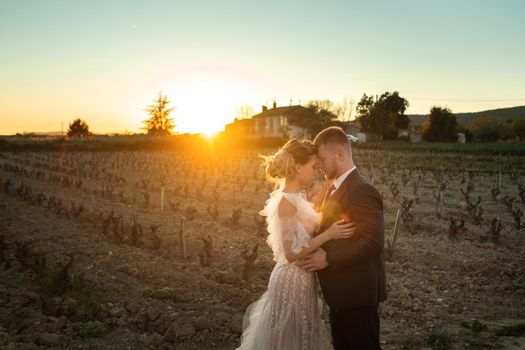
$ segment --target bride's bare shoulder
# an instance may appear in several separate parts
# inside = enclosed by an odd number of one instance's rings
[[[297,211],[297,210],[296,206],[291,203],[285,196],[282,196],[282,197],[279,203],[278,210],[279,217],[291,217],[296,215]]]

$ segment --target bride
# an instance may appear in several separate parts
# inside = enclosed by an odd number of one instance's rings
[[[267,242],[273,251],[273,258],[276,264],[271,274],[267,291],[245,311],[240,349],[288,350],[305,349],[310,350],[333,349],[328,332],[320,316],[315,274],[295,266],[294,262],[316,250],[328,240],[348,238],[353,234],[355,228],[353,224],[338,221],[325,231],[313,237],[320,223],[320,215],[314,209],[312,204],[302,197],[300,191],[311,184],[316,174],[316,158],[313,144],[309,141],[291,140],[272,156],[266,157],[266,174],[269,179],[280,183],[280,188],[273,192],[260,214],[266,217],[269,233]]]

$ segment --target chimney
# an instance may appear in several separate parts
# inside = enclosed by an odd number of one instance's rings
[[[273,108],[276,108],[276,102],[274,99],[273,104]]]
[[[263,105],[262,107],[262,111],[263,113],[267,111],[268,109],[266,105]]]

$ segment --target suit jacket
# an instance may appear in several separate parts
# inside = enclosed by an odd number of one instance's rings
[[[325,199],[322,208],[323,216],[319,232],[323,232],[339,219],[348,219],[356,224],[356,232],[351,238],[334,240],[329,241],[322,245],[327,254],[328,267],[317,272],[321,287],[327,304],[333,307],[349,308],[373,306],[386,299],[386,277],[383,251],[384,247],[384,231],[383,202],[380,193],[360,175],[356,168],[347,177],[338,189]]]

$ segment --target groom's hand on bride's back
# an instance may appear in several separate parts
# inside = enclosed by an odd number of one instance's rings
[[[326,260],[326,252],[321,248],[318,249],[304,258],[296,262],[296,265],[301,268],[308,272],[312,272],[326,268],[328,264]]]

